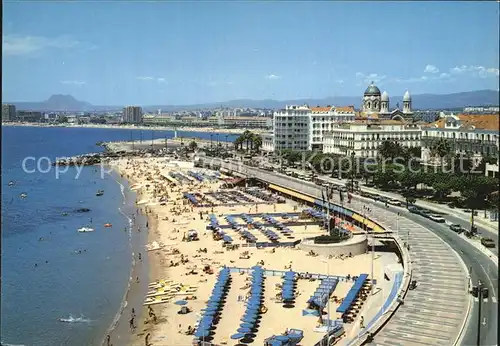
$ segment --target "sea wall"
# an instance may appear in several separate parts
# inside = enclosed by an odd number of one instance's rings
[[[352,236],[354,237],[344,242],[332,244],[315,244],[313,238],[309,238],[303,239],[299,245],[300,249],[307,252],[313,251],[319,255],[330,256],[341,256],[339,255],[347,256],[350,254],[354,256],[359,255],[366,253],[368,244],[367,240],[365,236]]]

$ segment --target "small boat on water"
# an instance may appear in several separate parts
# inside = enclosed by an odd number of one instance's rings
[[[108,227],[106,228],[112,227],[112,224],[108,223],[104,224],[104,227]]]
[[[8,186],[12,186],[15,185],[15,181],[9,181]]]
[[[24,192],[20,194],[20,198],[24,198],[22,199],[27,198],[28,194],[27,196],[27,193]]]
[[[78,232],[93,232],[94,230],[93,228],[87,227],[82,227],[78,229]]]
[[[96,194],[96,196],[103,196],[104,192],[104,190],[98,190]]]

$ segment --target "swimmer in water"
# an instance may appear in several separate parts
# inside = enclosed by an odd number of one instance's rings
[[[138,258],[141,262],[142,260],[141,253],[138,253]]]

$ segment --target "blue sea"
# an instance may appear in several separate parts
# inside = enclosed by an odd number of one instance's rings
[[[86,167],[78,173],[77,168],[70,168],[67,172],[56,175],[56,170],[48,164],[56,158],[103,150],[95,144],[100,141],[118,141],[147,138],[139,129],[131,131],[115,129],[12,127],[2,127],[2,154],[1,181],[2,187],[1,270],[1,343],[5,345],[71,345],[99,345],[121,306],[129,279],[132,260],[132,243],[142,241],[140,233],[131,232],[132,218],[135,212],[135,196],[128,188],[127,183],[114,174],[101,175],[101,171],[91,167]],[[180,136],[210,139],[210,133],[178,132]],[[154,138],[173,138],[173,131],[154,131]],[[93,227],[95,232],[81,233],[76,231],[83,226]],[[89,208],[91,212],[77,213],[78,208]],[[97,190],[104,190],[104,196],[96,196]],[[105,228],[104,223],[111,223],[113,227]],[[237,135],[230,135],[227,139],[232,141]]]

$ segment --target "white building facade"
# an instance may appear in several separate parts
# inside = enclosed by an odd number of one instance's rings
[[[450,148],[450,154],[469,154],[477,164],[482,157],[496,158],[497,163],[488,165],[486,175],[498,176],[499,140],[499,117],[497,114],[487,115],[462,115],[450,115],[435,122],[423,128],[422,139],[422,163],[432,164],[440,160],[438,159],[433,151],[434,146],[441,140],[446,140]]]
[[[339,155],[352,155],[353,152],[356,157],[371,158],[377,157],[379,148],[384,141],[392,141],[398,143],[403,147],[411,148],[420,146],[421,128],[422,124],[397,120],[357,120],[353,123],[344,123],[334,125],[332,130],[324,136],[323,152]]]
[[[261,135],[262,141],[262,145],[261,149],[263,152],[268,154],[274,152],[274,134],[272,133],[262,133]]]
[[[354,107],[337,107],[333,106],[321,107],[310,107],[306,105],[299,106],[295,105],[287,105],[284,109],[274,112],[273,121],[274,141],[274,150],[279,151],[289,149],[299,151],[318,150],[322,150],[324,133],[330,131],[333,125],[339,122],[352,122],[355,118],[355,112]]]

